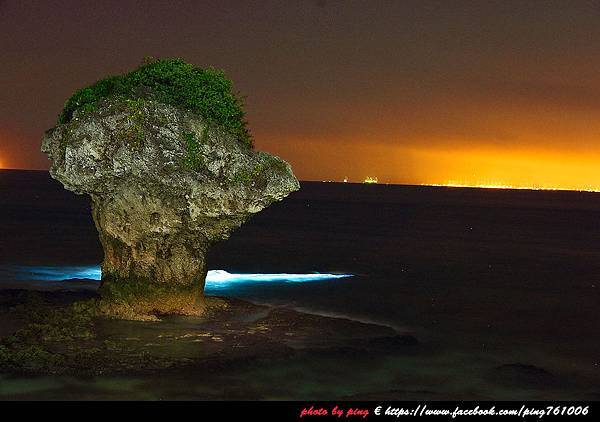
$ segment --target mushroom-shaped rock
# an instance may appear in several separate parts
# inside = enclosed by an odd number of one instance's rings
[[[79,91],[68,102],[57,126],[46,132],[41,149],[52,161],[50,175],[74,193],[91,195],[93,216],[104,251],[101,292],[105,308],[114,316],[132,319],[151,319],[162,314],[201,314],[205,307],[203,291],[207,271],[206,254],[211,243],[225,239],[250,216],[300,188],[288,164],[280,158],[252,149],[239,102],[230,92],[230,84],[220,72],[198,69],[179,60],[162,60],[146,64],[126,75],[111,78]]]

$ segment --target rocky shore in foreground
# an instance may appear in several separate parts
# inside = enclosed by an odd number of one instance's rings
[[[452,353],[446,346],[398,332],[386,326],[306,313],[285,307],[264,306],[232,298],[209,297],[209,312],[203,316],[159,316],[159,321],[131,321],[98,316],[95,305],[98,295],[95,291],[76,290],[33,291],[13,289],[0,292],[0,399],[149,400],[166,399],[217,400],[288,399],[297,400],[369,399],[376,400],[464,400],[476,396],[478,400],[493,399],[557,399],[561,397],[597,397],[592,380],[548,370],[532,361],[515,361],[507,357],[486,360],[467,351]],[[465,363],[471,372],[472,381],[466,380],[463,375]]]
[[[119,374],[154,375],[176,371],[192,371],[207,374],[214,372],[234,372],[262,363],[300,362],[305,359],[341,356],[348,358],[382,355],[400,349],[407,352],[418,343],[414,337],[399,334],[389,327],[303,313],[288,309],[257,305],[231,298],[211,298],[208,315],[201,317],[179,316],[164,316],[157,322],[129,321],[102,318],[94,315],[92,307],[97,294],[90,292],[46,292],[19,290],[0,290],[0,317],[3,322],[0,334],[0,367],[2,373],[38,375],[46,374],[87,376]]]

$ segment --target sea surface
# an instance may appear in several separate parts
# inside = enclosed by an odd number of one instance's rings
[[[301,190],[255,216],[226,241],[215,245],[210,252],[208,268],[241,276],[242,282],[219,284],[218,276],[207,288],[207,293],[240,298],[258,303],[289,307],[313,313],[378,323],[415,336],[422,348],[418,356],[409,357],[399,376],[394,363],[382,362],[377,378],[394,371],[396,387],[411,391],[445,392],[447,396],[541,399],[550,398],[600,399],[600,193],[508,190],[301,182]],[[0,288],[73,288],[68,282],[59,282],[63,274],[89,274],[90,281],[76,285],[94,290],[102,252],[91,216],[88,198],[66,191],[45,172],[2,170],[0,174]],[[294,280],[281,274],[314,275]],[[319,277],[315,274],[335,275],[339,277]],[[376,378],[364,381],[377,384]]]

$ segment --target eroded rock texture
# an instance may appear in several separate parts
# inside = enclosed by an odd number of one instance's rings
[[[250,216],[300,188],[287,162],[266,153],[255,151],[221,128],[193,113],[149,99],[126,100],[104,99],[94,111],[76,111],[71,120],[50,130],[45,134],[42,149],[52,161],[50,175],[76,194],[90,194],[94,219],[105,254],[102,270],[102,291],[104,298],[116,305],[114,313],[124,317],[172,313],[195,314],[202,312],[204,279],[207,271],[206,253],[211,243],[225,239]]]

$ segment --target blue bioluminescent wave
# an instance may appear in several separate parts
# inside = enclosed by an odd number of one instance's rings
[[[205,290],[218,290],[228,288],[238,284],[254,284],[274,282],[285,283],[292,283],[322,281],[351,277],[351,274],[339,274],[317,273],[298,274],[280,273],[267,274],[253,273],[244,273],[240,274],[232,273],[222,270],[211,270],[207,273]]]
[[[16,266],[9,269],[15,280],[48,281],[63,281],[73,279],[78,279],[101,280],[101,270],[99,266]]]
[[[209,270],[206,279],[205,290],[220,290],[227,289],[239,284],[258,284],[274,282],[279,283],[293,283],[323,281],[351,277],[351,274],[310,273],[303,274],[281,273],[232,273],[222,270]],[[16,266],[0,270],[3,279],[38,281],[64,281],[74,279],[86,279],[99,281],[101,277],[101,270],[99,266]]]

